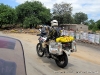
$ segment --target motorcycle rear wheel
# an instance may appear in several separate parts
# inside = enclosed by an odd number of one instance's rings
[[[40,43],[38,43],[36,47],[36,50],[39,57],[43,57],[44,53],[42,49],[42,44]]]
[[[68,58],[66,54],[66,53],[63,52],[63,55],[58,56],[58,60],[55,60],[55,61],[58,67],[59,66],[61,68],[63,68],[67,66],[68,62]]]

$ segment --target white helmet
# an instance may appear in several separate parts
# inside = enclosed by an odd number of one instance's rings
[[[51,22],[51,26],[58,26],[58,21],[56,20],[52,20]]]

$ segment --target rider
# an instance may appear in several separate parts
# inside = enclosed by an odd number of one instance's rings
[[[41,31],[41,36],[43,36],[47,34],[46,29],[46,27],[44,26],[42,26]]]
[[[60,28],[58,28],[58,21],[54,20],[52,21],[51,22],[51,28],[47,37],[47,40],[41,45],[44,47],[42,48],[46,50],[46,56],[49,56],[49,50],[45,49],[46,47],[46,43],[48,45],[49,40],[56,40],[56,38],[60,36]]]

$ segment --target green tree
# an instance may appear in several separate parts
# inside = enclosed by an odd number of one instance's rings
[[[28,28],[30,23],[33,24],[42,24],[43,23],[44,24],[49,21],[51,17],[50,10],[51,9],[48,9],[44,6],[43,5],[41,2],[37,1],[30,2],[26,1],[25,3],[20,5],[16,7],[16,11],[18,16],[18,22],[24,24],[27,22],[28,26]],[[33,18],[32,19],[32,17],[33,17]],[[29,21],[29,22],[28,23],[28,21]],[[32,22],[31,23],[31,21],[32,21]]]
[[[0,27],[1,29],[2,25],[7,24],[14,24],[16,22],[17,18],[16,12],[15,9],[14,9],[7,5],[5,5],[1,3],[0,6]]]
[[[53,5],[53,19],[57,19],[59,23],[70,23],[72,19],[71,20],[71,16],[72,12],[71,14],[72,10],[71,4],[62,2],[63,3],[57,4],[57,3]]]
[[[29,28],[30,26],[30,29],[32,25],[32,27],[35,26],[41,22],[40,20],[32,15],[31,17],[25,17],[24,23],[23,27],[25,28]]]
[[[85,23],[86,20],[87,22],[88,17],[86,16],[88,15],[82,12],[77,12],[79,13],[75,13],[75,15],[73,15],[76,25],[77,24]]]
[[[98,24],[95,24],[92,29],[92,32],[96,32],[98,30],[97,25]]]
[[[100,31],[100,20],[99,20],[95,23],[97,24],[97,27]]]
[[[91,20],[88,21],[89,30],[92,30],[93,28],[96,29],[95,22],[95,21],[91,19]],[[94,28],[94,26],[95,26],[95,27]]]

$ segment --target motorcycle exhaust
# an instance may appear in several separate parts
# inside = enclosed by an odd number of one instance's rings
[[[52,55],[51,54],[51,58],[55,60],[59,60],[56,56]]]

